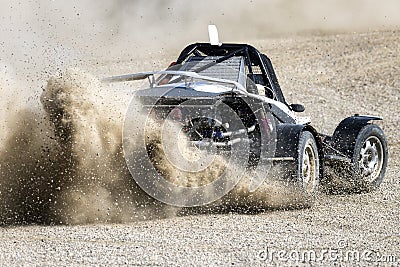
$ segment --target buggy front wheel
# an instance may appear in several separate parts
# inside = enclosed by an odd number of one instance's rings
[[[376,125],[368,124],[361,129],[357,137],[352,161],[353,165],[354,181],[361,191],[370,191],[379,187],[383,180],[387,166],[388,154],[387,142],[381,128]]]

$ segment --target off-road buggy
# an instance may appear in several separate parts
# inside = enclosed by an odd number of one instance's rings
[[[181,53],[177,59],[167,70],[123,75],[108,78],[104,81],[115,82],[148,79],[150,84],[149,89],[139,90],[135,94],[142,104],[152,106],[157,112],[160,119],[169,118],[180,122],[182,130],[186,133],[192,145],[200,149],[208,149],[214,153],[229,153],[236,144],[245,143],[248,147],[246,168],[257,168],[261,166],[279,166],[282,176],[298,185],[307,192],[314,193],[320,183],[329,184],[335,177],[345,181],[347,189],[362,191],[378,188],[384,178],[388,157],[387,143],[383,132],[380,127],[370,122],[382,119],[378,117],[355,115],[342,120],[336,128],[332,136],[321,134],[312,126],[309,118],[296,115],[305,110],[301,104],[290,104],[286,102],[271,62],[267,56],[248,44],[221,44],[215,41],[210,43],[196,43],[188,45]]]

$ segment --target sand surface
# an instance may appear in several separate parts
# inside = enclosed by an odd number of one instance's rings
[[[384,120],[378,123],[385,131],[389,145],[389,162],[384,182],[379,190],[366,194],[342,195],[329,195],[321,194],[315,204],[310,209],[266,211],[258,214],[228,213],[212,213],[177,216],[136,222],[66,226],[16,226],[11,224],[0,229],[0,265],[89,265],[93,264],[166,265],[186,266],[191,265],[277,265],[286,264],[311,265],[342,264],[346,266],[357,264],[377,264],[398,266],[400,262],[400,232],[398,224],[400,217],[400,133],[399,129],[400,121],[400,30],[388,30],[371,32],[328,35],[318,34],[305,34],[291,37],[250,41],[261,51],[266,53],[272,60],[287,101],[291,103],[303,103],[306,108],[305,114],[312,116],[314,126],[321,132],[330,134],[341,119],[356,113],[381,116]],[[116,62],[110,61],[93,64],[91,71],[97,75],[125,73],[164,67],[175,58],[178,51],[160,55],[164,59],[143,63],[143,57]],[[279,257],[279,250],[287,252]],[[300,259],[306,254],[305,261]]]

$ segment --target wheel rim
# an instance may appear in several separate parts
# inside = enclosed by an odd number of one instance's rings
[[[366,139],[360,151],[359,156],[358,163],[360,172],[363,177],[365,177],[368,182],[372,182],[376,180],[380,174],[382,169],[383,161],[383,147],[381,141],[375,136],[371,136]]]
[[[308,191],[313,190],[314,185],[316,178],[315,179],[316,173],[316,159],[315,155],[314,150],[311,144],[308,142],[305,148],[303,153],[302,170],[302,179],[304,188]]]

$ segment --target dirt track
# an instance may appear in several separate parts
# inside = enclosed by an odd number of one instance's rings
[[[341,118],[357,113],[382,116],[385,120],[379,123],[386,133],[390,148],[389,163],[385,180],[378,192],[356,195],[321,195],[312,209],[285,211],[269,211],[258,214],[206,214],[185,216],[127,224],[111,225],[9,227],[0,229],[0,264],[74,265],[118,263],[157,265],[185,265],[189,263],[200,265],[238,265],[271,263],[265,257],[273,253],[274,263],[281,266],[289,255],[284,255],[282,259],[278,259],[278,250],[294,251],[300,253],[315,251],[317,259],[312,260],[312,265],[340,263],[347,265],[358,263],[357,259],[350,256],[349,260],[344,255],[349,251],[359,253],[361,264],[376,263],[380,260],[386,261],[382,265],[391,265],[387,261],[397,260],[396,266],[400,264],[400,231],[398,225],[400,217],[400,179],[400,133],[398,129],[400,108],[400,30],[354,34],[300,36],[282,39],[257,40],[252,43],[271,58],[288,102],[300,102],[306,105],[306,114],[311,115],[316,128],[325,133],[331,133]],[[129,68],[139,70],[138,63],[127,63],[125,68],[116,71],[126,72]],[[162,62],[156,62],[161,67],[173,60],[175,55],[171,54]],[[320,259],[323,252],[331,249],[334,254],[324,254],[324,260]],[[310,265],[306,260],[305,265]]]

